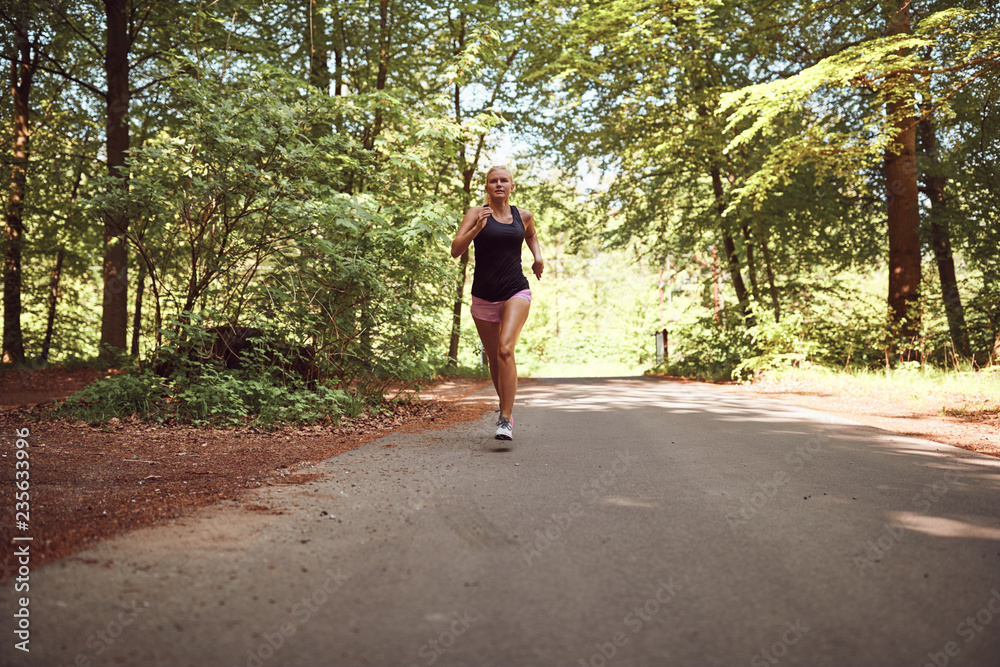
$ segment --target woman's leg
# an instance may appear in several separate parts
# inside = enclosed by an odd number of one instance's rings
[[[501,311],[501,319],[496,350],[497,364],[497,370],[495,382],[500,400],[501,417],[511,418],[517,386],[517,371],[514,351],[516,343],[528,316],[531,301],[519,297],[515,297],[506,301]],[[493,364],[491,359],[491,370]]]
[[[491,379],[499,400],[500,394],[500,388],[498,382],[498,371],[499,365],[498,358],[498,354],[501,326],[501,322],[494,322],[483,320],[473,317],[481,341],[488,360]]]

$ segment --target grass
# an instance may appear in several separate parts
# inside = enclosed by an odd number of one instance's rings
[[[792,369],[768,373],[757,382],[784,391],[848,396],[879,402],[889,401],[904,407],[925,411],[938,411],[942,414],[969,416],[1000,414],[1000,368],[976,372],[947,371],[915,366],[886,371],[854,370],[836,371],[820,368]]]

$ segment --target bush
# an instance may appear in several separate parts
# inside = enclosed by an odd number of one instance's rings
[[[754,352],[751,356],[743,359],[731,372],[732,378],[740,381],[753,379],[762,371],[780,369],[801,366],[822,350],[819,344],[804,337],[804,318],[799,312],[788,313],[780,321],[776,321],[773,312],[751,302],[755,324],[745,331]]]
[[[128,372],[101,379],[69,397],[60,410],[64,414],[95,424],[114,418],[122,419],[135,415],[145,418],[158,413],[166,407],[166,400],[171,392],[162,379],[149,372]]]
[[[312,390],[300,381],[287,382],[267,372],[227,369],[207,361],[182,376],[166,379],[147,371],[127,372],[100,380],[71,396],[57,410],[57,414],[80,419],[92,424],[100,424],[114,417],[121,419],[132,417],[214,426],[251,425],[266,428],[288,423],[311,423],[337,420],[343,415],[357,417],[372,400],[369,396],[321,385]]]
[[[286,345],[271,332],[255,328],[239,328],[243,333],[252,332],[256,335],[241,338],[239,347],[223,335],[235,328],[205,327],[202,318],[190,315],[185,322],[175,322],[173,329],[163,331],[167,341],[155,354],[145,370],[133,370],[101,380],[69,398],[58,412],[93,423],[101,423],[113,417],[126,418],[134,415],[143,419],[172,420],[199,425],[229,426],[243,424],[269,428],[284,423],[308,423],[338,419],[343,414],[357,417],[367,403],[375,400],[370,392],[346,390],[316,383],[311,375],[295,373],[295,359],[289,359]]]
[[[752,338],[745,327],[738,320],[728,322],[725,327],[715,322],[713,316],[706,316],[695,321],[695,323],[683,330],[684,335],[672,350],[672,359],[651,369],[648,373],[659,373],[714,381],[731,378],[734,371],[743,361],[752,357],[756,353]]]
[[[797,313],[787,314],[777,323],[771,311],[752,302],[751,310],[754,320],[753,326],[748,327],[743,323],[742,314],[724,311],[725,327],[711,316],[704,316],[682,330],[682,336],[672,352],[674,358],[653,368],[649,372],[712,380],[734,379],[740,381],[752,379],[762,371],[801,366],[823,350],[820,344],[806,337],[803,316]]]

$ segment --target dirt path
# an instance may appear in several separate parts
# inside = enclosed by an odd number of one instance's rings
[[[386,412],[365,415],[344,426],[310,426],[263,432],[250,428],[210,429],[113,419],[101,427],[44,417],[42,412],[49,403],[66,397],[102,375],[90,369],[68,372],[56,368],[26,374],[14,372],[0,373],[0,431],[4,436],[0,452],[0,491],[6,499],[15,497],[15,431],[27,429],[30,455],[30,531],[33,538],[33,567],[66,557],[97,541],[138,528],[180,518],[205,505],[226,501],[241,503],[250,511],[262,509],[243,500],[246,490],[281,484],[302,484],[316,477],[307,471],[314,464],[395,431],[440,429],[464,420],[476,418],[492,408],[492,402],[464,399],[490,385],[488,380],[458,378],[439,381],[408,401],[395,403]],[[13,515],[0,520],[0,542],[10,543],[15,531]],[[0,564],[0,582],[15,571],[10,549]]]

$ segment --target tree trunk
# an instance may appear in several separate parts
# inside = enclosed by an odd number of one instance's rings
[[[54,326],[59,295],[59,287],[62,267],[65,256],[65,247],[60,247],[57,253],[55,265],[51,277],[46,329],[40,358],[43,363],[47,362],[54,333]],[[70,203],[72,207],[76,205],[85,167],[84,161],[82,159],[78,165],[70,195]],[[82,145],[87,145],[90,139],[89,129],[84,137]]]
[[[107,34],[105,64],[107,84],[107,98],[106,141],[108,170],[110,175],[118,180],[117,188],[126,189],[128,185],[122,170],[129,145],[128,111],[130,94],[128,57],[131,46],[131,41],[126,13],[128,0],[105,0]],[[105,249],[103,267],[103,305],[100,347],[103,355],[113,350],[125,352],[128,325],[127,312],[127,252],[125,236],[128,226],[128,217],[121,211],[109,210],[105,212],[104,233]]]
[[[764,260],[775,320],[776,323],[780,321],[781,312],[777,289],[776,288],[773,264],[767,242],[767,237],[766,232],[757,209],[753,207],[753,212],[755,224],[760,239],[760,243]]]
[[[142,308],[142,302],[144,294],[144,286],[146,275],[145,263],[139,263],[139,273],[137,281],[135,303],[133,316],[131,354],[133,357],[138,358],[139,354],[139,345],[141,330]]]
[[[458,362],[458,353],[461,335],[461,320],[465,285],[467,280],[467,270],[469,262],[470,250],[467,248],[460,257],[460,271],[453,308],[453,317],[448,356],[450,365],[457,366]],[[466,148],[463,141],[459,147],[458,156],[463,179],[463,190],[465,194],[465,203],[469,204],[472,200],[471,191],[471,183],[476,168],[475,164],[469,165],[466,158]],[[461,101],[461,86],[457,81],[454,85],[454,93],[453,98],[456,124],[461,125],[463,116]],[[456,53],[464,49],[465,41],[465,17],[463,13],[460,17],[460,31],[458,36]],[[478,152],[474,161],[478,163]]]
[[[453,319],[448,356],[450,365],[457,365],[458,361],[457,357],[461,333],[461,320],[463,303],[464,289],[467,279],[467,269],[469,262],[469,250],[467,249],[460,257],[460,275],[456,290],[456,297],[453,306]]]
[[[150,274],[151,282],[151,288],[153,293],[154,315],[155,347],[158,348],[163,344],[162,333],[163,322],[160,292],[156,279],[155,273]]]
[[[720,269],[717,250],[715,245],[711,245],[712,260],[711,264],[712,274],[712,282],[713,312],[715,321],[719,324],[721,307],[720,298]]]
[[[25,358],[21,323],[22,303],[21,299],[22,283],[22,251],[24,228],[24,203],[30,139],[30,122],[29,97],[37,61],[32,59],[32,46],[28,38],[26,20],[22,21],[14,37],[19,61],[11,63],[10,80],[14,111],[12,166],[10,187],[5,216],[4,293],[4,315],[2,349],[2,360],[6,363],[21,363]]]
[[[343,22],[340,13],[341,9],[339,3],[333,3],[331,12],[329,16],[324,16],[324,29],[327,30],[326,54],[326,66],[329,73],[329,55],[332,50],[334,61],[334,69],[330,78],[331,94],[336,97],[344,95],[344,55],[346,38],[344,34]],[[344,119],[342,114],[338,112],[335,116],[332,131],[339,135],[344,133]]]
[[[467,280],[467,271],[471,250],[467,248],[460,257],[460,272],[453,309],[453,318],[448,357],[450,365],[458,365],[458,351],[461,334],[461,319],[465,284]],[[465,155],[465,148],[463,144],[459,151],[459,159],[462,167],[464,167],[462,174],[466,206],[471,205],[472,197],[471,191],[473,178],[478,164],[478,151],[472,164],[467,163]],[[461,124],[460,88],[456,83],[455,90],[455,99],[456,121]]]
[[[381,91],[385,89],[387,81],[389,54],[391,42],[391,30],[388,6],[388,0],[379,0],[380,31],[379,36],[379,55],[376,82],[376,90]],[[376,139],[381,133],[383,121],[383,112],[380,103],[376,106],[374,122],[365,139],[364,146],[366,150],[373,150]]]
[[[920,316],[917,307],[921,277],[921,247],[919,233],[918,187],[915,154],[916,130],[915,100],[911,92],[887,102],[887,113],[895,128],[894,144],[887,149],[884,155],[884,161],[888,203],[889,289],[888,300],[892,321],[900,341],[912,342],[919,333]],[[909,3],[901,3],[896,8],[896,12],[890,19],[886,31],[887,36],[909,32]],[[914,357],[917,353],[908,345],[900,351],[900,357],[906,359]]]
[[[740,262],[738,257],[734,240],[727,229],[723,215],[725,209],[724,192],[719,167],[713,163],[710,169],[714,194],[719,218],[720,229],[723,239],[724,249],[733,284],[740,307],[748,326],[752,326],[753,320],[749,311],[749,296],[741,272]]]
[[[40,360],[45,364],[48,360],[49,354],[54,332],[54,325],[59,293],[59,285],[61,276],[61,272],[65,254],[65,249],[60,247],[57,253],[55,265],[52,272],[50,284],[48,310],[47,314],[46,329],[41,351]]]
[[[327,95],[331,94],[331,73],[329,67],[329,54],[325,16],[321,11],[317,0],[308,0],[308,23],[307,21],[309,52],[309,81],[311,85],[317,88]]]
[[[307,42],[309,46],[309,84],[325,95],[330,95],[332,78],[329,66],[329,53],[326,20],[317,0],[307,0],[308,4],[307,29]],[[311,136],[315,139],[330,135],[335,129],[328,123],[317,123],[311,127]]]
[[[748,274],[751,284],[751,290],[755,301],[759,303],[761,302],[756,266],[753,249],[753,241],[751,231],[749,225],[745,224],[740,226],[743,236],[747,260]]]
[[[948,217],[948,205],[945,194],[946,179],[940,172],[938,141],[934,125],[928,116],[919,122],[919,133],[922,152],[927,160],[927,167],[924,178],[924,191],[931,203],[929,214],[932,247],[937,265],[942,294],[952,342],[956,352],[966,358],[970,357],[970,350],[963,308],[957,282],[954,259],[950,242],[950,233]]]
[[[665,272],[669,270],[669,258],[665,258],[665,265],[660,265],[658,273],[658,295],[659,317],[659,323],[662,328],[665,324],[664,298],[665,276]]]
[[[335,66],[334,79],[333,83],[335,96],[343,96],[344,92],[343,87],[344,68],[343,59],[345,49],[338,39],[334,52],[335,60]]]

